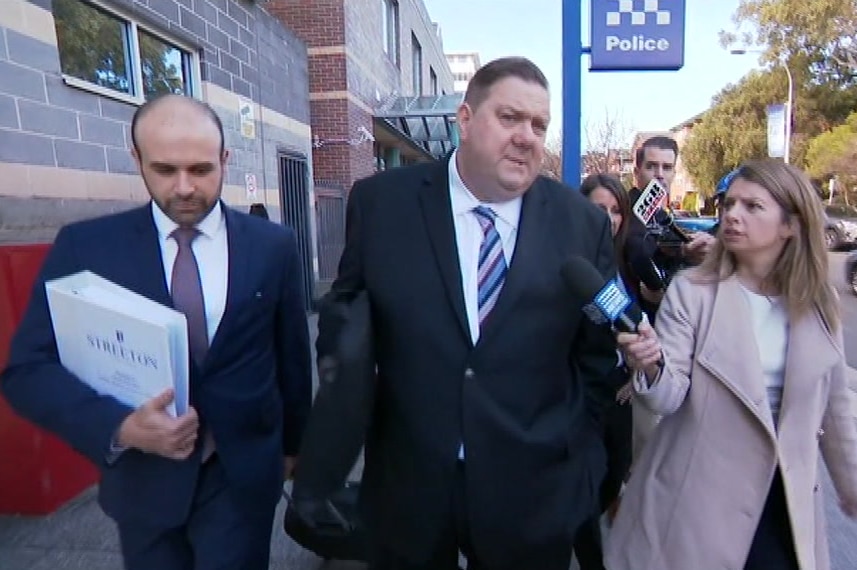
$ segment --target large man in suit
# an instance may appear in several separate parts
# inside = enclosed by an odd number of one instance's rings
[[[608,328],[592,325],[580,313],[585,300],[571,297],[561,276],[562,264],[573,254],[587,259],[606,276],[615,273],[608,217],[575,191],[539,175],[549,119],[548,84],[543,74],[530,60],[509,57],[487,64],[474,75],[457,116],[461,144],[448,161],[386,171],[353,185],[347,212],[347,240],[337,276],[319,319],[318,357],[336,353],[340,323],[333,308],[365,290],[370,298],[378,379],[374,416],[367,436],[362,501],[373,548],[373,569],[456,569],[459,549],[468,557],[468,568],[568,570],[572,533],[592,511],[605,460],[597,426],[599,411],[619,386],[608,385],[607,376],[616,363],[615,344]]]
[[[152,200],[150,204],[122,213],[70,225],[60,231],[34,288],[30,304],[13,341],[8,367],[1,378],[4,394],[19,413],[63,438],[101,468],[100,504],[117,523],[126,567],[130,570],[267,569],[274,510],[288,469],[293,465],[311,399],[311,361],[295,235],[291,230],[227,208],[220,200],[227,156],[220,119],[207,105],[189,98],[169,96],[151,101],[139,108],[132,122],[134,156]],[[172,397],[170,390],[135,410],[89,388],[59,363],[44,287],[45,281],[86,269],[186,314],[191,355],[190,376],[191,411],[176,419],[164,412]]]

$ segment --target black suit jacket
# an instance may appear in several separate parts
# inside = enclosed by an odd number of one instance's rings
[[[604,454],[596,424],[600,411],[616,394],[607,377],[616,363],[615,344],[609,329],[586,322],[580,310],[584,301],[570,296],[559,272],[566,258],[576,254],[592,262],[605,276],[616,274],[608,218],[578,193],[547,178],[539,178],[524,196],[515,252],[501,294],[474,347],[469,334],[449,194],[447,160],[439,163],[390,170],[354,184],[348,204],[346,245],[330,295],[331,299],[349,299],[364,289],[370,298],[378,376],[374,418],[367,438],[362,500],[370,532],[387,547],[416,562],[426,560],[444,528],[452,523],[451,498],[461,441],[466,447],[467,500],[474,546],[480,558],[499,567],[525,558],[538,546],[560,540],[569,541],[579,522],[595,510],[595,492],[604,471]],[[318,352],[320,357],[336,349],[339,321],[322,310],[319,322]]]
[[[283,455],[296,455],[312,397],[311,358],[295,234],[289,229],[224,207],[228,237],[229,272],[225,312],[202,365],[191,362],[190,397],[203,422],[212,432],[235,500],[250,510],[269,510],[279,499],[283,478]],[[129,449],[111,464],[106,461],[114,435],[131,409],[108,396],[99,395],[67,371],[59,362],[44,287],[45,281],[87,269],[164,305],[171,306],[156,229],[149,205],[125,212],[74,224],[61,229],[35,283],[29,306],[12,343],[9,361],[0,385],[13,408],[23,416],[60,436],[101,469],[100,501],[106,513],[121,523],[141,523],[154,528],[173,528],[185,521],[190,508],[200,464],[201,436],[195,454],[181,462]]]

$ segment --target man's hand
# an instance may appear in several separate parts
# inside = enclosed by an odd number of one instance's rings
[[[174,398],[174,391],[170,389],[150,400],[129,415],[120,425],[117,442],[121,446],[127,448],[135,448],[142,451],[175,460],[184,460],[192,454],[198,433],[199,424],[197,412],[191,407],[188,412],[179,418],[174,418],[165,411]]]
[[[690,242],[681,245],[683,257],[692,264],[700,264],[712,247],[716,239],[715,237],[705,232],[696,232],[692,237]]]
[[[298,456],[285,456],[285,467],[284,480],[288,480],[293,479],[298,463]]]

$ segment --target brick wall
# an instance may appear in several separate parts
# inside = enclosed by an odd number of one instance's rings
[[[345,9],[343,0],[269,0],[266,6],[268,12],[280,19],[287,27],[294,31],[310,48],[316,47],[339,46],[345,44],[344,27]],[[358,4],[368,3],[368,0],[358,0]]]
[[[436,72],[439,90],[453,91],[453,77],[444,56],[440,39],[422,0],[399,0],[399,63],[395,62],[385,51],[382,27],[382,3],[376,0],[270,0],[266,8],[297,33],[309,46],[309,81],[311,97],[311,122],[314,136],[325,144],[313,151],[314,178],[347,187],[356,180],[374,173],[374,146],[368,141],[352,147],[343,141],[357,138],[361,128],[373,132],[373,111],[392,98],[407,95],[413,95],[411,35],[415,33],[423,48],[423,82],[425,95],[430,93],[430,68]]]

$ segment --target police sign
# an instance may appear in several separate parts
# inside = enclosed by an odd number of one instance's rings
[[[591,70],[679,70],[684,64],[684,40],[685,0],[591,0]]]

